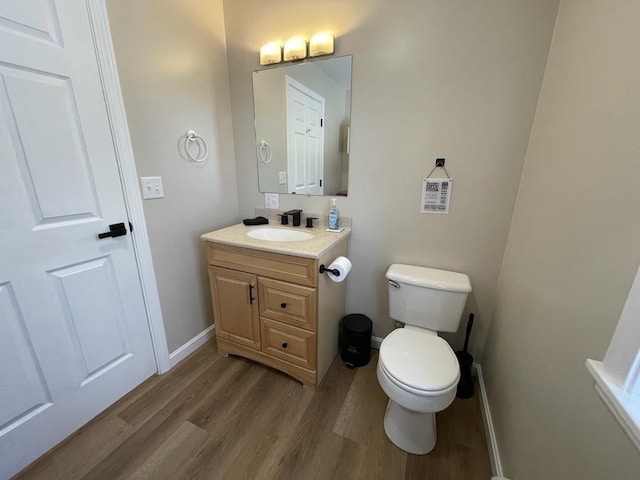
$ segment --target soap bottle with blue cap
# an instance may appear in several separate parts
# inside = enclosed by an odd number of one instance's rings
[[[332,201],[332,205],[328,213],[328,224],[329,230],[340,230],[340,214],[336,204],[336,201],[335,197]]]

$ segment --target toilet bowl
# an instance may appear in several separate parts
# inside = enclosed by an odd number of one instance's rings
[[[380,353],[377,368],[377,377],[382,388],[389,398],[384,420],[385,433],[394,444],[403,450],[418,455],[429,453],[435,446],[437,437],[435,413],[443,410],[451,404],[455,397],[457,384],[460,376],[457,358],[448,343],[430,331],[413,327],[395,330],[385,338],[380,347]]]

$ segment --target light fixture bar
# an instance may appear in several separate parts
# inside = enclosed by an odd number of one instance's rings
[[[287,62],[301,60],[307,57],[315,57],[325,55],[329,55],[334,53],[334,37],[331,33],[321,32],[312,36],[308,44],[306,39],[302,37],[293,37],[286,41],[283,46],[281,42],[271,42],[262,46],[260,50],[260,65],[269,65],[279,63],[283,61]]]

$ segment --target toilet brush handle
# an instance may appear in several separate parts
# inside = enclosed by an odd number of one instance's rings
[[[469,316],[467,324],[466,333],[463,351],[468,354],[468,347],[469,339],[474,319],[474,313],[470,313]]]

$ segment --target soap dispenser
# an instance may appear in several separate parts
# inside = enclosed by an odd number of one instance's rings
[[[328,225],[330,230],[340,230],[340,216],[339,211],[336,204],[336,200],[335,197],[332,201],[332,205],[328,213]]]

